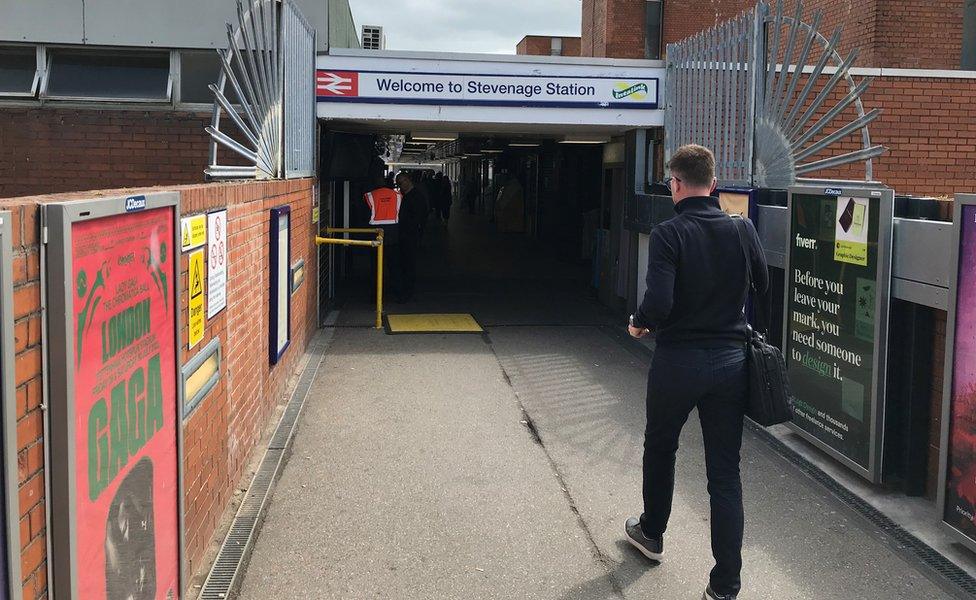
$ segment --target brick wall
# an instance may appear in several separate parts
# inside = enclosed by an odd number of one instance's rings
[[[528,55],[547,56],[551,55],[552,41],[556,36],[540,36],[530,35],[524,37],[518,44],[516,48],[516,54],[521,55]],[[561,37],[562,43],[562,50],[559,56],[580,56],[581,41],[581,37]]]
[[[976,78],[963,79],[885,76],[876,78],[863,98],[864,109],[882,108],[882,115],[869,126],[872,143],[885,146],[889,151],[874,161],[874,177],[895,189],[897,193],[927,196],[951,196],[957,192],[976,192],[976,182],[972,167],[976,162]],[[814,172],[811,177],[848,179],[865,177],[863,166]],[[813,160],[861,148],[861,136],[849,136],[829,152],[819,154],[806,160]],[[838,120],[833,128],[824,132],[829,133],[855,117],[853,109],[848,108],[843,115],[846,121]],[[847,86],[840,86],[831,100],[838,101],[848,92]]]
[[[203,128],[211,123],[209,114],[168,111],[74,110],[51,108],[7,108],[0,108],[0,198],[109,188],[202,183],[208,162],[209,138]]]
[[[645,44],[646,0],[582,0],[582,38],[581,51],[583,56],[623,58],[645,58]],[[664,44],[677,42],[727,20],[754,6],[755,0],[666,0],[663,4],[663,27],[662,38]]]
[[[581,56],[606,57],[606,23],[607,17],[606,0],[582,0],[581,51]]]
[[[908,0],[889,0],[878,4],[879,66],[890,67],[944,69],[959,69],[961,65],[963,26],[963,5],[965,0],[930,0],[923,2]]]
[[[677,42],[729,20],[756,5],[755,0],[666,0],[663,6],[663,44],[667,44]]]
[[[875,67],[906,68],[959,69],[961,61],[963,22],[963,0],[933,0],[925,2],[905,0],[805,0],[805,19],[809,22],[814,10],[824,10],[824,17],[820,29],[827,38],[838,25],[844,27],[840,45],[841,54],[846,55],[853,48],[860,48],[859,65]],[[796,5],[794,0],[786,0],[786,11],[791,14]]]
[[[222,379],[184,423],[184,457],[186,557],[189,575],[204,567],[202,560],[220,519],[244,473],[246,463],[285,392],[315,328],[317,270],[311,226],[313,180],[302,180],[202,185],[171,188],[181,192],[181,212],[186,215],[228,208],[228,231],[227,308],[206,323],[206,338],[191,351],[187,350],[187,332],[184,324],[180,362],[185,362],[215,337],[220,337],[223,354]],[[39,215],[41,204],[129,194],[136,190],[113,190],[1,200],[0,210],[11,210],[13,223],[17,430],[21,552],[24,599],[47,598],[43,462],[44,450],[41,381]],[[286,204],[291,205],[291,261],[306,260],[306,281],[292,299],[291,346],[277,366],[268,366],[268,256],[270,208]],[[187,300],[187,256],[181,259],[180,297],[185,325]]]

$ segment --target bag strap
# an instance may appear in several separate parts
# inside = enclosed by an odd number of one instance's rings
[[[744,218],[740,216],[731,216],[737,232],[743,254],[746,262],[747,284],[747,290],[754,291],[753,283],[752,264],[749,247],[746,239]]]

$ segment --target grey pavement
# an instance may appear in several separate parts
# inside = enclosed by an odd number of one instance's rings
[[[640,471],[644,418],[644,391],[648,358],[607,330],[613,316],[589,299],[570,268],[540,263],[506,276],[504,253],[532,251],[512,242],[492,256],[475,223],[464,222],[445,234],[456,251],[437,254],[417,304],[392,309],[411,312],[456,307],[492,324],[485,335],[389,335],[356,325],[369,317],[369,305],[348,304],[311,392],[290,459],[277,487],[242,587],[241,598],[397,598],[698,599],[711,567],[702,444],[695,414],[682,435],[673,513],[663,563],[655,566],[623,542],[623,521],[640,512]],[[742,599],[933,599],[950,597],[887,544],[864,520],[747,431],[742,452],[747,522]],[[455,228],[468,236],[454,240]]]

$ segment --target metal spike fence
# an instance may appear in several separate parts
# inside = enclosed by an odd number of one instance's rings
[[[314,131],[314,42],[314,31],[289,0],[237,0],[237,25],[227,24],[228,49],[219,51],[222,69],[218,82],[210,87],[215,99],[211,125],[205,129],[211,137],[210,158],[206,174],[213,179],[257,178],[282,178],[286,173],[298,177],[313,171],[314,140],[310,138]],[[223,165],[218,163],[218,150],[222,147],[242,157],[247,165]],[[285,86],[293,93],[287,96],[289,110],[285,110]],[[283,146],[289,149],[288,161],[283,160]]]
[[[783,188],[821,170],[863,162],[866,181],[873,178],[872,160],[886,150],[871,143],[868,125],[881,114],[877,109],[865,113],[861,98],[873,79],[867,77],[857,84],[849,73],[858,54],[856,50],[843,59],[837,50],[842,29],[838,28],[829,39],[820,34],[822,11],[815,11],[810,22],[803,21],[803,3],[798,1],[793,15],[784,14],[783,1],[778,0],[774,10],[764,2],[737,18],[667,48],[667,157],[685,143],[700,143],[715,150],[717,176],[722,184]],[[854,151],[836,153],[837,144],[859,135],[861,148]],[[845,85],[848,93],[839,101],[835,100]],[[845,122],[851,112],[856,116]],[[818,60],[809,67],[811,58]]]

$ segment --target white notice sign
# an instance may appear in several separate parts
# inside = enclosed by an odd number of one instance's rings
[[[207,310],[207,319],[212,318],[226,307],[226,294],[227,244],[226,240],[227,210],[221,210],[207,215],[208,249],[208,292],[209,300]]]

